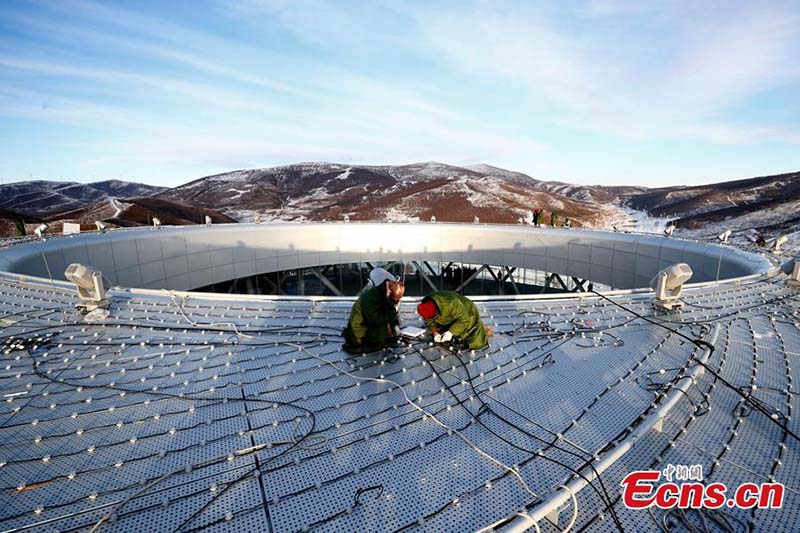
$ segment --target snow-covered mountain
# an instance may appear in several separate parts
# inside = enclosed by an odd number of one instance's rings
[[[71,182],[39,181],[26,181],[0,185],[0,208],[6,208],[25,216],[43,218],[63,212],[84,207],[91,204],[116,198],[124,198],[134,196],[148,196],[163,191],[164,187],[154,186],[117,180],[108,180],[87,184]]]
[[[262,169],[242,170],[207,177],[161,193],[157,197],[191,205],[215,208],[241,221],[294,220],[335,220],[347,215],[354,220],[426,220],[434,215],[439,221],[470,222],[477,216],[483,222],[514,223],[521,217],[527,217],[534,208],[543,209],[548,220],[551,211],[559,213],[562,221],[568,216],[576,226],[603,226],[613,215],[614,207],[591,200],[551,192],[545,183],[524,174],[484,165],[466,168],[434,162],[397,166],[371,166],[334,163],[305,163]]]
[[[236,220],[213,209],[186,205],[160,198],[149,196],[137,196],[121,199],[113,198],[107,201],[102,201],[74,210],[65,212],[49,217],[46,221],[51,227],[51,231],[59,233],[64,222],[80,223],[83,230],[95,230],[95,221],[103,221],[111,227],[127,227],[147,225],[151,225],[155,216],[165,225],[188,225],[203,224],[206,216],[211,217],[213,223],[236,223]]]
[[[529,185],[532,183],[536,189],[572,199],[586,202],[605,203],[615,202],[620,198],[642,193],[648,190],[646,187],[624,186],[579,185],[557,181],[540,181],[522,173],[508,170],[485,164],[479,164],[466,167],[481,174],[505,179]]]
[[[800,172],[791,173],[724,182],[707,185],[687,187],[680,186],[654,189],[629,197],[628,203],[631,207],[647,211],[654,215],[674,217],[679,227],[699,227],[706,223],[728,219],[751,213],[774,214],[769,212],[787,205],[796,207],[800,199]],[[796,217],[800,217],[800,213],[790,207],[786,210],[789,215],[793,210]]]
[[[652,189],[626,196],[623,201],[630,208],[646,212],[651,216],[663,221],[667,220],[676,225],[676,235],[704,240],[713,238],[727,230],[733,231],[729,241],[743,245],[750,246],[762,239],[768,242],[781,235],[786,235],[790,241],[782,247],[787,256],[800,253],[800,172],[758,177],[690,187],[680,186]]]
[[[156,215],[166,224],[199,224],[206,214],[216,222],[340,220],[347,214],[352,220],[425,221],[434,215],[439,221],[470,222],[476,217],[487,223],[515,223],[519,218],[528,219],[533,208],[543,209],[545,222],[549,222],[550,212],[557,212],[562,223],[568,216],[576,226],[659,232],[672,220],[678,227],[676,235],[709,238],[725,229],[734,229],[734,237],[749,243],[759,235],[768,239],[780,233],[791,235],[789,246],[800,245],[800,172],[688,187],[681,186],[652,189],[632,186],[588,186],[534,178],[526,174],[484,164],[462,167],[435,162],[393,166],[375,166],[317,162],[235,171],[201,178],[172,189],[113,180],[89,184],[36,181],[0,185],[0,208],[6,234],[15,229],[21,216],[28,225],[41,218],[52,225],[69,219],[91,227],[96,219],[120,226],[147,224]]]

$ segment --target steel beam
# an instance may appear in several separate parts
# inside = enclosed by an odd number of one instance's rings
[[[575,287],[574,292],[587,292],[585,287],[584,286],[584,282],[585,284],[587,280],[581,280],[573,276],[572,275],[572,279],[575,284]]]
[[[423,269],[418,262],[412,261],[412,262],[417,268],[419,273],[422,278],[434,292],[439,290],[426,274]]]
[[[562,278],[561,278],[559,274],[555,273],[552,273],[553,279],[557,280],[562,287],[565,291],[569,291],[569,290]]]
[[[319,270],[315,268],[309,268],[305,270],[309,271],[321,281],[323,285],[329,289],[336,296],[342,296],[342,295],[338,288],[323,274]]]
[[[428,262],[429,261],[423,261],[423,263],[430,271],[433,276],[436,276],[437,274],[436,272]]]
[[[282,295],[283,293],[280,288],[280,285],[275,283],[274,281],[270,279],[270,274],[265,274],[261,276],[262,280],[267,282],[272,288],[272,291],[277,295]],[[276,273],[276,278],[280,284],[279,273]]]
[[[459,292],[479,275],[483,270],[487,268],[487,265],[482,265],[479,269],[463,282],[455,290],[455,292]]]
[[[516,272],[516,267],[510,269],[507,265],[506,268],[507,272],[503,280],[508,280],[511,284],[513,289],[516,294],[520,294],[520,292],[514,280],[512,275],[515,270]]]

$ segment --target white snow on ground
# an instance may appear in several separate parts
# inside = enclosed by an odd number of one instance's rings
[[[626,206],[616,206],[620,212],[620,216],[616,224],[618,228],[628,231],[646,233],[663,233],[663,232],[671,219],[664,217],[653,217],[643,211],[639,211]]]
[[[123,210],[123,208],[120,204],[116,198],[110,198],[109,201],[111,205],[115,210],[115,213],[113,214],[113,218],[119,217],[121,214]]]
[[[258,222],[260,217],[265,217],[266,215],[261,214],[257,211],[251,210],[246,210],[226,209],[222,211],[227,215],[231,217],[241,223],[251,223]]]
[[[346,170],[334,178],[336,180],[344,180],[348,178],[351,175],[352,171],[352,167],[348,167]]]
[[[227,192],[232,192],[236,193],[230,197],[232,198],[236,198],[241,196],[251,191],[233,188],[230,188],[225,191]]]
[[[753,244],[759,235],[763,236],[769,244],[770,240],[784,235],[788,237],[789,241],[783,245],[779,254],[787,258],[800,255],[800,224],[784,230],[776,229],[757,229],[762,227],[782,223],[789,219],[797,217],[800,212],[800,202],[788,202],[778,206],[717,222],[711,222],[698,229],[687,229],[679,228],[674,235],[678,236],[701,240],[716,240],[718,235],[730,228],[733,232],[728,242],[760,250]]]
[[[396,207],[392,207],[385,212],[383,219],[390,222],[419,222],[421,218],[410,216],[406,213]]]

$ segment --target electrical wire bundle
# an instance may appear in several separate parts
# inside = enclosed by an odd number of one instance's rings
[[[614,509],[617,499],[612,500],[600,475],[595,468],[591,454],[477,387],[467,364],[458,351],[449,352],[457,359],[463,375],[439,368],[436,362],[426,356],[427,347],[420,344],[409,344],[408,351],[417,355],[471,419],[469,423],[479,426],[506,445],[528,454],[532,459],[539,458],[556,464],[586,481],[612,516],[618,530],[624,531]],[[190,531],[199,516],[239,483],[261,474],[265,466],[295,449],[314,449],[309,441],[325,442],[325,437],[316,433],[316,413],[295,403],[240,396],[208,397],[193,393],[176,394],[148,389],[139,390],[105,384],[99,385],[62,379],[42,370],[43,363],[32,355],[52,341],[54,325],[30,329],[22,336],[2,336],[3,350],[31,353],[33,373],[41,379],[69,387],[95,388],[193,402],[255,402],[301,410],[311,421],[311,427],[301,433],[297,425],[288,440],[254,444],[236,452],[237,456],[254,455],[257,465],[216,489],[211,499],[182,521],[175,531]],[[269,346],[283,346],[294,349],[333,367],[337,372],[357,380],[380,382],[397,386],[409,404],[455,434],[490,462],[498,462],[461,434],[462,428],[452,428],[442,423],[407,396],[401,384],[387,379],[366,378],[357,374],[367,367],[355,367],[353,358],[336,362],[348,364],[346,369],[310,351],[322,337],[338,337],[338,329],[325,334],[326,326],[313,326],[320,331],[313,334],[303,327],[241,328],[230,322],[196,323],[183,311],[183,304],[173,299],[181,314],[191,325],[193,330],[223,335],[224,340],[215,344],[237,346],[238,352]],[[609,333],[614,329],[641,320],[665,329],[698,347],[713,352],[714,346],[705,341],[691,337],[667,325],[673,323],[640,313],[601,294],[593,291],[597,296],[635,316],[628,320],[601,327],[573,321],[569,330],[559,330],[553,327],[549,320],[526,323],[505,333],[519,340],[542,340],[553,344],[548,353],[587,333]],[[786,427],[786,421],[782,414],[754,396],[751,391],[744,391],[726,381],[707,364],[693,359],[719,381],[742,396],[741,408],[751,412],[759,411],[796,440],[800,438]],[[183,468],[168,473],[148,482],[112,507],[91,530],[96,531],[105,523],[121,515],[130,501],[148,494],[166,481],[187,471]],[[374,493],[378,499],[384,491],[383,485],[371,485],[357,490],[352,505],[336,515],[311,523],[310,528],[350,513],[363,506],[369,494]],[[536,449],[521,445],[497,430],[493,429],[482,419],[488,415],[499,421],[513,433],[542,443],[543,447]],[[467,383],[479,405],[477,410],[465,403],[443,376],[448,373]],[[520,426],[504,415],[506,411],[551,434],[550,440]],[[544,453],[551,449],[584,461],[577,469]],[[259,461],[257,453],[268,446],[288,446],[284,450],[264,461]],[[644,387],[655,392],[667,392],[671,381],[657,382],[649,377]],[[302,334],[311,338],[280,341],[262,341],[261,335],[297,335]],[[515,469],[499,463],[506,475],[517,477],[535,501],[539,498],[527,485]],[[208,459],[189,466],[190,470],[204,468],[229,459],[226,455]],[[43,319],[57,310],[43,310],[43,314],[16,322],[11,327],[24,327],[30,320]],[[141,327],[141,323],[107,322],[106,327]],[[117,345],[99,342],[89,345],[74,343],[84,349],[106,346],[113,349]],[[699,327],[707,321],[676,322],[685,327]],[[174,326],[147,326],[153,331],[175,331]],[[588,467],[593,470],[597,484],[588,480],[584,473]],[[57,327],[87,327],[86,323],[72,322]],[[577,513],[577,501],[573,496],[576,514],[568,528],[573,526]],[[786,297],[778,297],[768,303],[783,301]],[[613,347],[620,338],[614,335]],[[450,508],[448,503],[439,510]],[[735,315],[729,312],[723,318]]]

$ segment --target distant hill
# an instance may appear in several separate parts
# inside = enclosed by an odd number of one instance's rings
[[[646,211],[655,216],[674,218],[677,226],[691,229],[701,227],[707,224],[725,221],[752,214],[760,216],[764,226],[779,225],[786,219],[800,219],[800,172],[784,174],[758,177],[699,186],[652,189],[640,194],[631,195],[627,200],[627,204],[633,208]],[[748,221],[748,226],[754,221]]]
[[[484,175],[507,179],[529,185],[533,184],[536,189],[575,200],[580,200],[585,202],[608,203],[618,201],[619,197],[624,197],[648,191],[647,187],[625,186],[578,185],[557,181],[544,181],[536,180],[525,174],[500,168],[485,164],[479,164],[466,167]]]
[[[102,201],[108,201],[112,198],[122,198],[134,196],[148,196],[163,191],[164,187],[154,186],[117,180],[107,180],[88,184],[69,182],[41,181],[26,181],[0,185],[0,208],[9,209],[23,215],[43,218],[63,212],[84,207]]]
[[[569,216],[577,226],[601,226],[613,213],[612,207],[595,202],[590,195],[572,197],[548,190],[552,183],[542,182],[524,174],[485,165],[466,168],[434,162],[397,166],[370,166],[333,163],[305,163],[262,169],[242,170],[206,177],[160,193],[157,197],[192,205],[216,208],[240,221],[273,220],[340,220],[345,214],[354,220],[427,220],[434,215],[439,221],[472,222],[476,215],[482,222],[515,223],[518,218],[528,216],[533,208],[543,209],[548,220],[551,211],[558,211],[562,220]],[[597,192],[605,198],[611,197],[604,192]]]
[[[51,227],[51,231],[59,233],[64,222],[80,223],[83,230],[96,230],[95,221],[103,221],[111,227],[127,227],[151,225],[154,217],[159,218],[164,225],[186,225],[203,224],[206,216],[210,216],[213,223],[236,223],[236,220],[215,210],[185,205],[159,198],[147,197],[133,197],[99,202],[74,210],[62,213],[49,217],[46,221]]]
[[[96,219],[120,227],[150,224],[155,215],[165,224],[200,224],[206,214],[216,222],[251,222],[321,220],[341,220],[346,214],[352,220],[409,221],[436,219],[440,221],[472,222],[475,216],[485,223],[515,223],[521,218],[529,221],[532,208],[543,209],[546,224],[552,211],[558,212],[560,223],[569,216],[574,226],[635,230],[647,227],[658,232],[671,219],[678,227],[678,235],[707,237],[728,227],[752,240],[753,231],[767,236],[800,231],[800,172],[752,178],[698,186],[677,186],[651,189],[635,186],[576,185],[559,181],[537,179],[527,174],[484,164],[463,167],[434,162],[376,166],[321,162],[234,171],[205,177],[171,189],[115,180],[86,184],[36,181],[0,185],[0,235],[13,235],[21,217],[31,229],[45,219],[56,233],[64,221],[80,222],[85,229],[93,229]],[[649,214],[657,224],[645,224],[647,218],[637,210]]]

